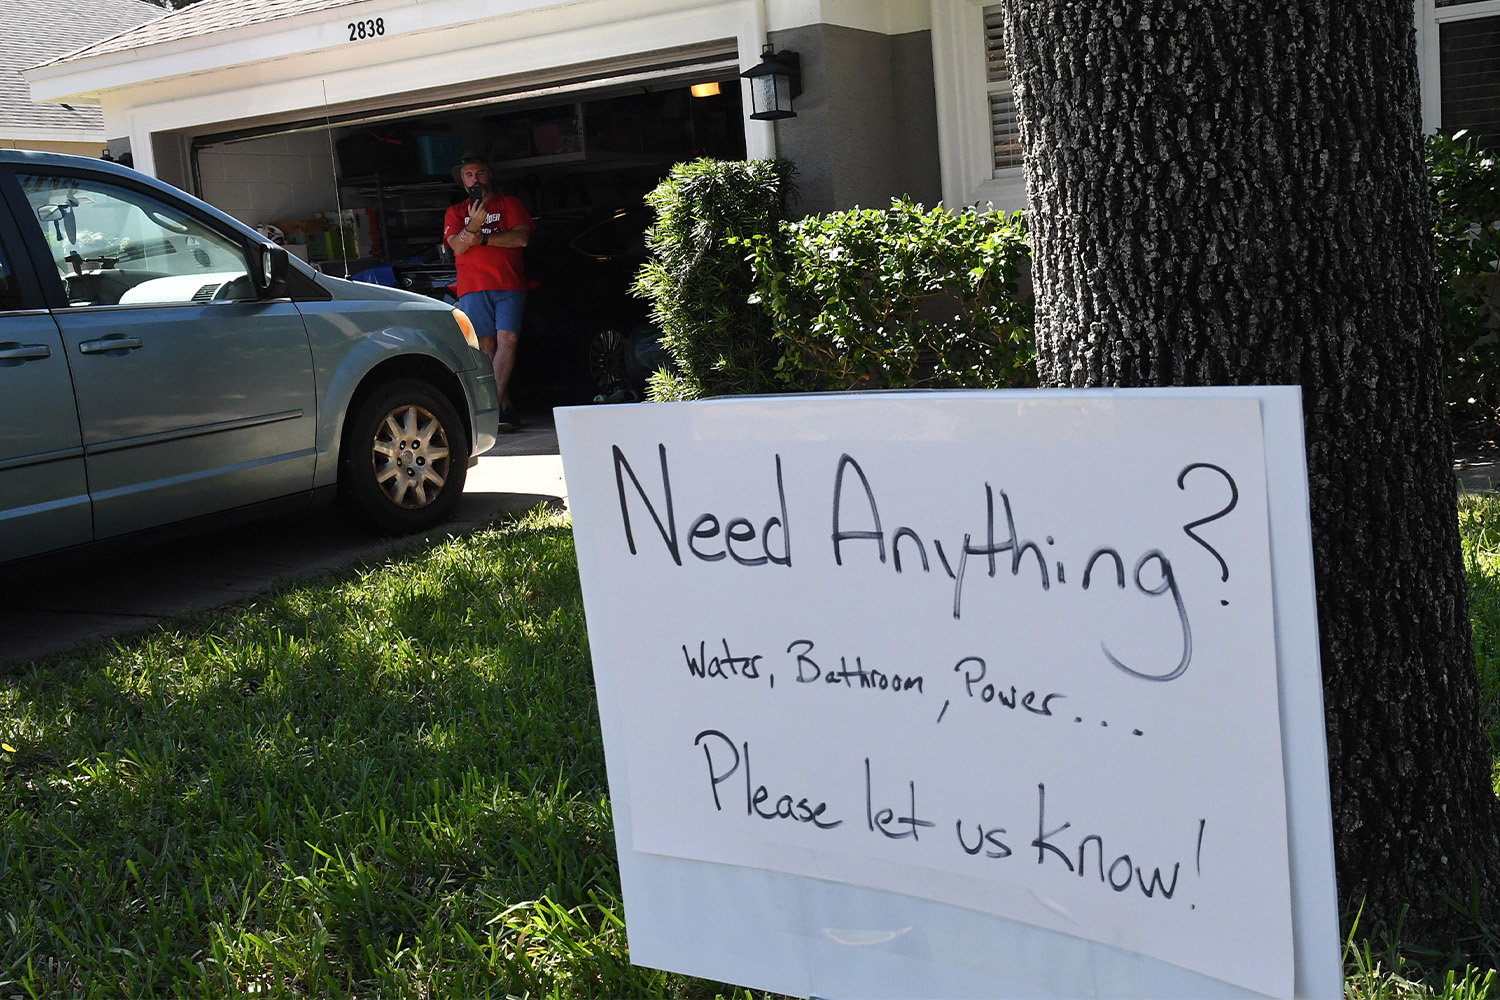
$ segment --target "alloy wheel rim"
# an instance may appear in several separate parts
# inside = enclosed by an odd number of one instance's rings
[[[372,459],[377,487],[396,506],[406,509],[422,508],[434,501],[441,492],[448,476],[450,455],[445,429],[431,412],[420,406],[409,404],[393,408],[380,423],[373,438]]]
[[[624,339],[620,332],[611,328],[597,333],[590,346],[590,372],[596,387],[603,391],[609,391],[624,381],[625,363],[625,350]]]

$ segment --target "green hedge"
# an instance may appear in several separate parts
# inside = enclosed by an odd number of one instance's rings
[[[645,237],[651,257],[638,275],[634,291],[652,303],[652,318],[661,327],[663,345],[676,368],[652,375],[649,394],[659,400],[778,391],[775,373],[779,357],[768,316],[748,301],[753,280],[744,239],[773,233],[786,216],[786,202],[792,195],[793,168],[787,160],[722,161],[702,159],[674,166],[667,178],[645,198],[657,215]]]
[[[784,161],[697,161],[679,165],[646,199],[658,214],[646,237],[652,257],[637,278],[636,292],[649,300],[675,370],[654,374],[648,395],[656,400],[787,391],[932,386],[1018,386],[1035,384],[1031,302],[1022,286],[1030,257],[1022,218],[971,210],[952,213],[899,200],[882,210],[852,210],[788,223],[785,208],[793,194],[791,165]]]
[[[1461,430],[1478,428],[1488,436],[1500,414],[1500,344],[1500,280],[1496,262],[1500,255],[1500,161],[1493,152],[1482,151],[1461,131],[1454,136],[1436,135],[1428,137],[1426,150],[1430,189],[1433,203],[1441,315],[1444,330],[1446,394],[1456,424]]]
[[[637,281],[637,292],[648,298],[677,371],[652,377],[653,400],[783,391],[934,386],[1011,387],[1036,385],[1027,235],[1023,217],[974,210],[948,212],[897,199],[886,209],[858,209],[787,222],[793,170],[787,161],[698,161],[680,165],[647,199],[658,215],[647,239],[654,256]],[[1448,398],[1457,426],[1493,434],[1500,412],[1500,161],[1460,134],[1428,137],[1426,150],[1434,219]]]
[[[977,211],[927,210],[908,200],[896,200],[886,209],[854,209],[783,225],[777,234],[752,239],[755,289],[751,297],[771,318],[782,353],[776,370],[784,388],[798,390],[935,387],[1012,387],[1036,385],[1032,300],[1021,287],[1030,262],[1023,216]]]

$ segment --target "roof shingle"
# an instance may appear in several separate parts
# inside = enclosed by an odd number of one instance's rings
[[[366,0],[202,0],[198,2],[76,50],[59,53],[48,64],[121,52],[163,42],[206,36],[217,31],[286,19],[297,15],[361,3]]]
[[[102,113],[98,107],[72,107],[35,103],[21,71],[117,34],[165,13],[161,7],[139,0],[81,0],[64,9],[53,0],[6,0],[6,28],[0,35],[0,135],[15,129],[35,129],[89,132],[102,128]]]

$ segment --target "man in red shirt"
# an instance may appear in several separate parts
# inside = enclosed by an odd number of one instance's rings
[[[499,428],[503,432],[514,431],[519,425],[509,397],[508,382],[514,366],[526,291],[522,252],[536,226],[520,199],[494,191],[487,165],[476,157],[465,157],[452,173],[471,198],[451,207],[446,213],[443,239],[456,255],[458,306],[472,320],[482,349],[492,360],[501,410]]]

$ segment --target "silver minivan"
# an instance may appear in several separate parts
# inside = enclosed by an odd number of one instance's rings
[[[463,313],[421,295],[324,276],[242,224],[182,191],[121,165],[59,154],[0,149],[0,563],[199,521],[254,516],[334,497],[362,524],[385,535],[423,530],[445,519],[462,491],[467,468],[495,441],[498,402],[492,369]]]

